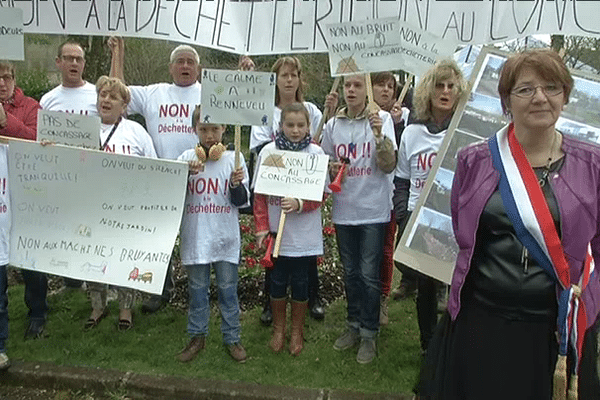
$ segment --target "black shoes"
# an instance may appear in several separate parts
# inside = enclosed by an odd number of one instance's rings
[[[141,312],[147,314],[156,312],[166,305],[167,301],[162,298],[161,296],[157,295],[153,295],[146,299],[143,303],[141,307]]]
[[[38,339],[44,337],[45,320],[34,319],[30,321],[24,336],[25,340],[32,339]]]
[[[324,308],[320,298],[318,295],[316,295],[309,299],[309,313],[312,319],[319,320],[319,321],[324,319]]]

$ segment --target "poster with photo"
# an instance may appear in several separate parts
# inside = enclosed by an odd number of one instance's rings
[[[511,120],[503,114],[497,89],[500,72],[507,57],[506,53],[494,48],[484,48],[481,52],[472,74],[472,89],[468,96],[464,96],[459,103],[453,119],[435,160],[424,188],[394,254],[394,259],[446,283],[450,282],[458,250],[452,228],[450,208],[450,194],[456,166],[456,157],[458,150],[472,143],[486,139],[494,134]],[[600,110],[597,106],[600,102],[600,77],[585,74],[579,71],[571,71],[575,84],[567,104],[557,122],[556,126],[563,134],[571,135],[580,139],[600,144]]]

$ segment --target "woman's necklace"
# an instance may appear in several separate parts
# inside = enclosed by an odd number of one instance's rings
[[[541,176],[538,180],[540,187],[544,186],[547,180],[548,176],[550,172],[550,165],[552,161],[553,156],[552,158],[554,148],[556,141],[556,139],[559,134],[555,131],[554,139],[553,140],[548,159],[546,164],[543,168]]]

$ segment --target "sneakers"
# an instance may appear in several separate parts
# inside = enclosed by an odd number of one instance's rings
[[[0,355],[0,370],[5,370],[9,368],[10,366],[10,361],[8,357],[5,352],[1,352]]]
[[[380,307],[380,325],[385,325],[389,324],[388,305],[388,296],[383,295],[381,296]]]
[[[338,351],[349,349],[357,345],[360,340],[360,336],[358,331],[349,327],[335,342],[333,346],[335,350],[340,350]]]
[[[246,361],[247,357],[246,351],[244,347],[239,343],[233,343],[235,344],[227,345],[230,356],[238,363],[243,363]]]
[[[185,363],[193,360],[198,354],[201,350],[205,348],[205,337],[198,336],[191,339],[187,345],[181,352],[178,356],[178,360]]]
[[[375,339],[367,338],[362,338],[360,344],[356,359],[359,364],[366,364],[372,362],[376,355],[376,343]]]

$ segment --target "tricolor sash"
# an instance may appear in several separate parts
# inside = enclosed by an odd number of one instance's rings
[[[513,225],[518,238],[543,270],[554,279],[559,288],[558,313],[559,364],[566,366],[566,357],[571,347],[573,358],[573,368],[572,373],[575,377],[578,373],[587,319],[585,305],[579,298],[586,287],[594,270],[594,263],[589,242],[583,272],[577,286],[572,284],[570,271],[556,227],[536,175],[514,133],[513,123],[503,129],[490,139],[489,144],[494,167],[500,173],[499,189],[507,214]],[[556,395],[556,381],[555,384],[555,398],[566,398]],[[576,377],[573,383],[576,395]],[[564,387],[566,393],[566,383]]]

